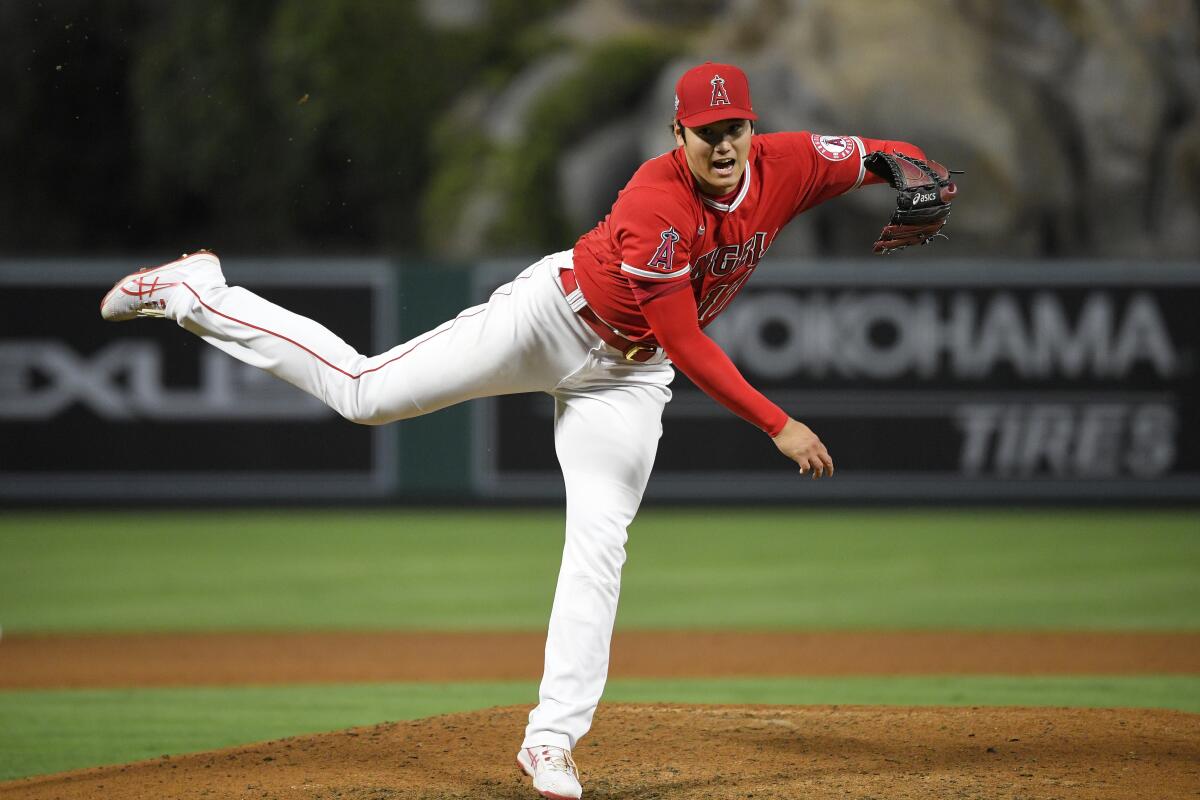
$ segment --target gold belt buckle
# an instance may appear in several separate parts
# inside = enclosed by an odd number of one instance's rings
[[[631,362],[635,361],[635,356],[641,351],[652,351],[656,348],[641,344],[632,344],[624,353],[624,359]]]

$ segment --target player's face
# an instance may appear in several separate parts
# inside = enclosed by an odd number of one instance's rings
[[[694,128],[684,128],[682,136],[677,126],[675,135],[677,144],[683,147],[689,167],[703,192],[713,196],[724,195],[736,188],[744,172],[751,142],[752,127],[749,121],[744,119],[727,119]]]

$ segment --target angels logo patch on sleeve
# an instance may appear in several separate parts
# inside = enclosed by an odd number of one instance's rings
[[[699,221],[697,213],[684,202],[682,189],[673,195],[656,188],[652,191],[637,189],[624,192],[615,204],[610,218],[612,227],[610,240],[617,245],[621,271],[635,278],[657,281],[671,280],[687,277],[690,272],[689,255],[693,240],[692,232]]]
[[[811,139],[814,147],[821,156],[830,161],[842,161],[855,153],[855,143],[853,138],[848,136],[821,135],[813,133]]]
[[[676,243],[681,239],[679,235],[672,227],[661,232],[661,242],[646,266],[667,272],[673,272],[676,247]]]

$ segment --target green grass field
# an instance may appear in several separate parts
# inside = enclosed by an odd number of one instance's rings
[[[647,511],[632,525],[618,625],[630,628],[893,628],[1180,630],[1200,628],[1200,514],[1189,512],[820,511],[791,510]],[[544,629],[561,551],[560,512],[253,511],[128,514],[13,514],[0,517],[0,625],[10,632],[61,631],[284,629]]]
[[[842,511],[797,509],[646,510],[632,528],[618,626],[623,628],[1200,630],[1200,514],[1187,511]],[[6,633],[54,632],[349,629],[544,630],[561,548],[561,513],[552,511],[345,511],[149,512],[145,514],[13,513],[0,516],[0,625]],[[522,683],[184,689],[0,691],[0,779],[484,706],[531,702],[535,687]],[[762,703],[997,704],[1170,707],[1200,713],[1200,676],[995,677],[613,681],[608,700]]]

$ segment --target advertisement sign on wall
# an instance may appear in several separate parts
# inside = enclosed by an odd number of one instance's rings
[[[1200,270],[1194,265],[1091,263],[907,263],[901,257],[821,266],[768,262],[708,331],[755,386],[817,432],[830,449],[839,471],[833,480],[801,482],[767,439],[677,375],[648,497],[662,499],[827,498],[909,500],[1004,499],[1186,499],[1200,496],[1200,405],[1196,347],[1200,340]],[[476,488],[488,496],[545,497],[562,492],[551,437],[553,402],[542,396],[524,395],[486,401],[477,412]]]
[[[242,498],[274,499],[382,497],[396,491],[396,426],[373,428],[349,425],[318,401],[263,372],[235,361],[167,321],[102,322],[97,303],[114,281],[130,268],[126,262],[87,261],[0,262],[0,498],[75,500]],[[337,263],[240,261],[225,270],[229,278],[296,312],[313,316],[360,349],[376,352],[396,344],[397,315],[394,271],[385,262],[357,260]]]

